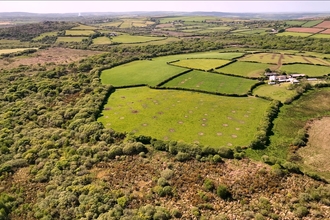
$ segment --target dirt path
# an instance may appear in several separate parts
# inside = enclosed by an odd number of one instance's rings
[[[282,64],[282,59],[284,59],[284,55],[282,54],[281,54],[277,63],[277,66],[272,70],[279,70],[281,68]]]

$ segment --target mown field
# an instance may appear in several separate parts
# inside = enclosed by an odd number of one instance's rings
[[[289,65],[282,65],[281,69],[282,71],[286,71],[287,74],[294,73],[299,73],[308,75],[309,77],[313,77],[322,76],[330,74],[330,67],[326,66],[322,66],[305,64],[291,64]]]
[[[110,84],[114,86],[121,86],[141,84],[147,84],[153,86],[155,86],[166,79],[185,71],[187,70],[184,68],[168,65],[162,61],[164,60],[158,58],[151,61],[146,60],[140,61],[135,61],[106,70],[102,71],[101,76],[101,80],[103,84]]]
[[[287,31],[280,33],[276,34],[276,36],[287,36],[302,37],[308,37],[312,35],[313,34],[308,33],[292,32]]]
[[[269,97],[273,99],[281,101],[283,103],[288,99],[293,97],[297,94],[295,90],[289,90],[288,87],[292,84],[290,83],[280,83],[282,84],[270,85],[267,84],[259,86],[253,90],[253,95],[256,95],[265,97]]]
[[[101,80],[103,84],[110,84],[116,86],[120,86],[140,84],[146,84],[154,86],[167,79],[182,72],[187,71],[187,69],[185,68],[169,65],[166,63],[168,62],[190,58],[228,58],[242,55],[242,53],[222,53],[215,51],[211,51],[213,52],[208,52],[176,55],[160,57],[149,60],[135,61],[106,70],[102,71],[101,76]]]
[[[330,34],[314,34],[316,35],[312,35],[311,37],[316,38],[321,38],[330,39]]]
[[[215,92],[230,94],[245,94],[249,91],[250,87],[258,82],[256,81],[238,77],[227,76],[225,75],[194,70],[188,73],[178,77],[174,79],[163,85],[163,87],[176,88],[184,88],[204,91]]]
[[[39,40],[47,36],[57,36],[57,32],[46,32],[39,35],[39,36],[32,39],[32,40],[37,41],[35,40]]]
[[[286,64],[299,62],[300,63],[314,64],[325,65],[330,65],[330,62],[326,61],[326,60],[315,57],[300,56],[294,55],[285,54],[273,53],[257,53],[253,54],[249,54],[239,59],[241,61],[248,61],[264,63],[277,64],[287,63]]]
[[[173,65],[191,69],[208,70],[217,68],[227,64],[232,61],[227,60],[215,59],[188,59],[186,60],[182,60],[175,62],[171,63],[171,65]]]
[[[81,24],[79,26],[71,28],[71,30],[94,30],[98,28],[95,27]]]
[[[312,27],[322,22],[324,20],[313,20],[309,21],[305,22],[307,23],[302,24],[302,27]]]
[[[59,42],[80,42],[84,39],[88,39],[88,37],[58,37],[56,42],[58,43]]]
[[[263,63],[259,63],[245,62],[238,61],[225,66],[215,70],[218,72],[228,74],[232,74],[247,77],[257,77],[264,76],[265,69],[274,67],[275,66]]]
[[[270,102],[252,97],[236,98],[210,95],[184,91],[153,90],[145,87],[138,88],[122,89],[117,89],[110,97],[99,120],[108,128],[112,128],[117,131],[125,131],[137,135],[148,135],[163,140],[181,140],[190,143],[199,143],[215,147],[226,146],[244,146],[249,144],[253,139],[260,121]]]
[[[93,39],[93,44],[110,44],[112,43],[109,37],[98,37]]]
[[[30,49],[39,49],[37,48],[17,48],[13,49],[0,49],[0,54],[5,54],[18,52]]]
[[[114,37],[112,41],[114,42],[121,43],[140,43],[154,41],[163,40],[166,38],[164,37],[160,37],[142,36],[136,36],[125,34],[124,34]]]
[[[88,36],[95,33],[93,30],[66,30],[65,33],[65,35],[78,36]]]

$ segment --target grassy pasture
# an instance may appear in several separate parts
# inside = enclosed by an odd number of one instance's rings
[[[0,49],[0,55],[3,54],[13,53],[22,51],[30,49],[39,49],[37,48],[16,48],[14,49]]]
[[[135,61],[106,70],[102,71],[101,75],[101,79],[102,83],[107,84],[111,84],[115,86],[119,86],[139,84],[143,84],[156,85],[166,79],[187,70],[188,69],[169,65],[168,66],[167,62],[183,59],[190,58],[222,58],[226,57],[228,58],[240,55],[243,53],[220,53],[216,51],[207,52],[175,55],[160,57],[149,60]]]
[[[148,25],[144,23],[140,22],[132,22],[132,26],[135,27],[147,27]]]
[[[154,90],[143,87],[138,88],[122,89],[117,89],[110,97],[104,108],[103,115],[98,120],[104,124],[106,128],[111,128],[118,131],[134,133],[136,135],[149,135],[156,138],[164,140],[182,140],[189,143],[199,143],[216,147],[223,146],[244,146],[249,144],[253,139],[261,119],[269,103],[268,101],[252,97],[238,98],[210,95],[193,92],[182,91],[158,90]]]
[[[285,71],[290,74],[291,73],[296,73],[305,74],[309,76],[310,77],[314,77],[321,76],[325,75],[330,74],[330,67],[326,66],[311,65],[305,64],[291,64],[289,65],[282,65],[281,70],[284,71]]]
[[[71,28],[71,30],[94,30],[98,28],[95,27],[81,24],[79,26]]]
[[[105,37],[98,37],[93,39],[93,44],[110,44],[112,43],[110,39],[111,38]]]
[[[118,27],[123,28],[131,28],[132,26],[132,22],[135,20],[127,19],[123,19],[123,23]]]
[[[244,30],[236,32],[234,33],[238,34],[251,35],[255,34],[264,35],[270,33],[265,31],[270,29],[248,29],[249,30]]]
[[[311,37],[316,38],[321,38],[330,39],[330,34],[314,34],[316,35],[312,35]]]
[[[295,101],[289,105],[284,105],[281,109],[279,113],[277,118],[273,121],[274,125],[273,130],[274,135],[270,137],[271,144],[264,150],[251,152],[250,155],[256,158],[260,157],[265,154],[283,159],[287,159],[289,151],[289,146],[292,142],[300,129],[304,128],[308,120],[319,117],[326,116],[330,116],[330,88],[325,88],[321,89],[316,89],[304,94],[301,98]]]
[[[228,76],[214,73],[199,71],[195,70],[180,76],[174,79],[163,85],[164,87],[177,88],[185,88],[199,90],[203,91],[216,92],[231,94],[245,94],[249,91],[250,87],[258,82],[254,80],[244,79],[246,78]]]
[[[222,66],[229,63],[230,62],[229,60],[211,59],[189,59],[185,60],[182,60],[175,62],[172,63],[172,65],[178,66],[186,68],[193,69],[207,70],[214,69],[214,68]]]
[[[278,33],[277,32],[276,36],[287,36],[302,37],[308,37],[312,35],[313,34],[307,33],[294,32],[284,31],[286,32]]]
[[[157,45],[166,44],[171,42],[180,41],[180,39],[178,38],[172,37],[168,37],[162,40],[151,41],[140,43],[126,43],[128,44],[123,43],[117,46],[121,47],[122,45],[122,47],[129,46],[140,46],[153,45]]]
[[[287,21],[285,22],[287,25],[294,26],[302,25],[307,22],[305,21],[291,20],[292,21]]]
[[[124,34],[114,37],[112,41],[114,42],[123,43],[140,43],[152,41],[163,40],[166,38],[164,37],[160,37],[142,36],[136,36],[125,34]]]
[[[33,38],[32,40],[36,41],[41,39],[47,36],[57,36],[57,32],[55,31],[53,32],[46,32],[41,34],[37,37]]]
[[[218,17],[208,16],[174,16],[172,17],[168,17],[160,18],[160,23],[167,23],[180,20],[187,22],[201,22],[207,20],[214,20]]]
[[[283,103],[289,98],[291,98],[295,96],[297,94],[295,90],[289,90],[288,87],[292,83],[280,83],[282,84],[271,85],[267,85],[269,84],[259,86],[253,90],[253,95],[256,95],[265,97],[269,97],[273,99],[281,101]]]
[[[58,37],[56,42],[80,42],[84,39],[88,39],[88,37]]]
[[[182,72],[186,71],[186,69],[169,65],[165,64],[162,59],[155,59],[151,61],[146,60],[140,61],[135,61],[106,70],[102,71],[101,78],[102,83],[106,84],[110,84],[114,86],[120,86],[140,84],[147,84],[153,86],[157,85],[164,80]]]
[[[124,22],[120,20],[121,21],[117,21],[102,23],[98,24],[99,26],[106,27],[118,27]]]
[[[308,21],[301,26],[304,27],[312,27],[316,25],[317,25],[323,21],[324,20],[310,20],[312,21]]]
[[[264,63],[276,64],[281,63],[285,63],[285,64],[298,62],[300,63],[315,64],[326,65],[330,65],[328,61],[318,58],[302,56],[285,54],[271,53],[258,53],[254,54],[249,54],[239,59],[241,61],[250,61]]]
[[[66,30],[65,33],[65,35],[78,36],[88,36],[95,33],[93,30]]]
[[[22,42],[19,40],[12,40],[4,39],[0,39],[0,48],[7,48],[5,49],[10,48],[15,49],[16,46],[16,48],[21,47],[29,47],[30,42]]]
[[[262,63],[242,62],[238,61],[218,69],[215,71],[228,74],[232,74],[247,77],[257,77],[264,76],[265,69],[267,68],[271,68],[274,66],[267,64]]]

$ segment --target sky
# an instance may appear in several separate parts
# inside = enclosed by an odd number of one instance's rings
[[[249,0],[242,1],[238,0],[230,1],[168,1],[139,1],[135,0],[131,1],[62,1],[4,1],[0,0],[0,12],[22,12],[45,13],[72,13],[95,12],[117,12],[140,11],[178,11],[189,12],[194,11],[239,12],[319,12],[330,12],[330,1],[297,1],[247,1]]]

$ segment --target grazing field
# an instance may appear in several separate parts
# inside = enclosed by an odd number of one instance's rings
[[[324,21],[315,26],[315,28],[326,28],[326,29],[330,28],[330,21]]]
[[[311,57],[294,55],[287,54],[271,53],[257,53],[253,54],[249,54],[239,59],[241,61],[248,61],[264,63],[276,64],[281,65],[279,64],[300,63],[314,64],[325,65],[330,65],[330,63],[326,60],[315,57]]]
[[[30,49],[39,49],[37,48],[16,48],[14,49],[0,49],[0,55],[3,54],[13,53],[22,51]]]
[[[93,44],[110,44],[112,43],[109,37],[98,37],[93,39]]]
[[[313,38],[321,38],[330,39],[330,34],[316,34],[311,36]]]
[[[188,59],[186,60],[181,60],[176,62],[170,63],[173,65],[191,69],[208,70],[213,69],[227,64],[232,61],[227,60],[215,59]]]
[[[288,25],[293,26],[297,26],[302,25],[307,22],[305,21],[304,21],[293,20],[289,21],[284,22]]]
[[[277,32],[276,36],[287,36],[302,37],[308,37],[312,35],[311,33],[304,33],[298,32],[294,32],[284,31],[286,32],[278,33]]]
[[[303,129],[306,124],[310,119],[317,118],[330,115],[330,88],[324,88],[322,89],[316,89],[307,93],[303,94],[299,99],[293,102],[289,105],[282,106],[277,118],[273,122],[274,126],[272,132],[273,130],[274,135],[270,137],[271,145],[264,150],[259,152],[253,152],[261,155],[266,154],[270,156],[274,156],[279,158],[286,159],[289,152],[289,147],[290,145],[296,137],[300,129]]]
[[[246,94],[250,89],[254,85],[258,82],[256,80],[244,79],[246,78],[228,76],[220,74],[198,71],[195,70],[180,76],[174,79],[163,85],[163,87],[172,88],[184,88],[198,90],[202,91],[215,92],[230,94],[240,94],[238,95]]]
[[[81,24],[79,26],[71,28],[71,30],[94,30],[98,28],[95,27]]]
[[[244,62],[238,61],[218,69],[215,71],[218,72],[228,74],[232,74],[247,77],[252,77],[252,78],[264,76],[265,69],[268,68],[272,68],[276,66],[262,63],[260,63]]]
[[[107,27],[118,27],[124,22],[120,20],[118,21],[117,21],[102,23],[98,24],[98,26]]]
[[[120,86],[140,84],[146,84],[154,86],[166,79],[182,72],[187,71],[187,69],[166,64],[167,62],[184,59],[191,58],[229,58],[239,56],[244,53],[221,53],[217,51],[213,51],[211,52],[207,52],[175,55],[160,57],[149,60],[135,61],[106,70],[102,71],[101,77],[102,83],[107,84],[111,84],[115,86]]]
[[[57,36],[57,32],[55,31],[53,32],[46,32],[41,34],[37,37],[36,37],[31,40],[35,41],[39,40],[47,36]]]
[[[293,97],[298,94],[297,93],[295,90],[289,90],[288,87],[293,84],[289,83],[280,83],[282,84],[269,85],[267,84],[259,86],[253,90],[253,95],[256,95],[265,97],[269,97],[273,99],[281,101],[283,103],[288,99]]]
[[[142,36],[136,36],[125,34],[124,34],[114,37],[112,41],[114,42],[123,43],[142,43],[144,42],[155,41],[167,39],[164,37],[160,37]]]
[[[159,45],[166,44],[172,42],[180,41],[180,39],[175,37],[168,37],[162,40],[159,40],[151,41],[140,43],[123,43],[117,46],[120,46],[118,47],[134,46],[140,46],[155,45]]]
[[[281,70],[284,71],[289,74],[292,73],[296,73],[305,74],[310,77],[314,77],[327,75],[330,74],[330,67],[326,66],[322,66],[305,64],[292,64],[288,65],[282,65]]]
[[[78,36],[88,36],[92,34],[94,34],[96,33],[92,30],[66,30],[65,33],[65,35]]]
[[[56,42],[58,43],[59,42],[80,42],[85,39],[88,39],[88,37],[58,37]]]
[[[310,20],[312,21],[308,21],[301,26],[303,27],[312,27],[316,25],[321,23],[323,20]]]
[[[296,27],[298,28],[290,28],[286,29],[286,31],[291,32],[307,33],[317,33],[322,31],[325,29],[319,28],[300,28]]]
[[[139,61],[135,61],[122,65],[106,70],[102,71],[101,76],[101,80],[103,84],[110,84],[117,87],[119,86],[123,86],[141,84],[146,84],[154,86],[167,79],[171,77],[187,70],[187,69],[179,67],[168,65],[164,63],[162,59],[155,59],[151,61],[147,60]]]
[[[233,33],[238,34],[250,35],[257,34],[262,35],[270,33],[266,31],[271,30],[269,29],[246,29],[248,30],[244,30],[235,32]]]
[[[215,147],[226,146],[246,146],[253,140],[259,124],[269,103],[268,101],[252,97],[237,98],[202,94],[194,92],[182,91],[153,90],[145,87],[122,89],[117,89],[110,97],[102,112],[102,116],[98,120],[103,123],[105,127],[114,129],[116,131],[127,132],[137,135],[148,135],[163,140],[180,140],[190,143],[199,143]]]
[[[214,20],[218,17],[206,16],[172,16],[174,17],[170,16],[172,17],[166,17],[160,18],[160,23],[170,23],[174,21],[179,21],[179,20],[187,22],[203,22],[207,20]]]
[[[129,19],[123,19],[123,21],[121,25],[118,27],[123,28],[131,28],[132,26],[132,22],[135,20]]]

